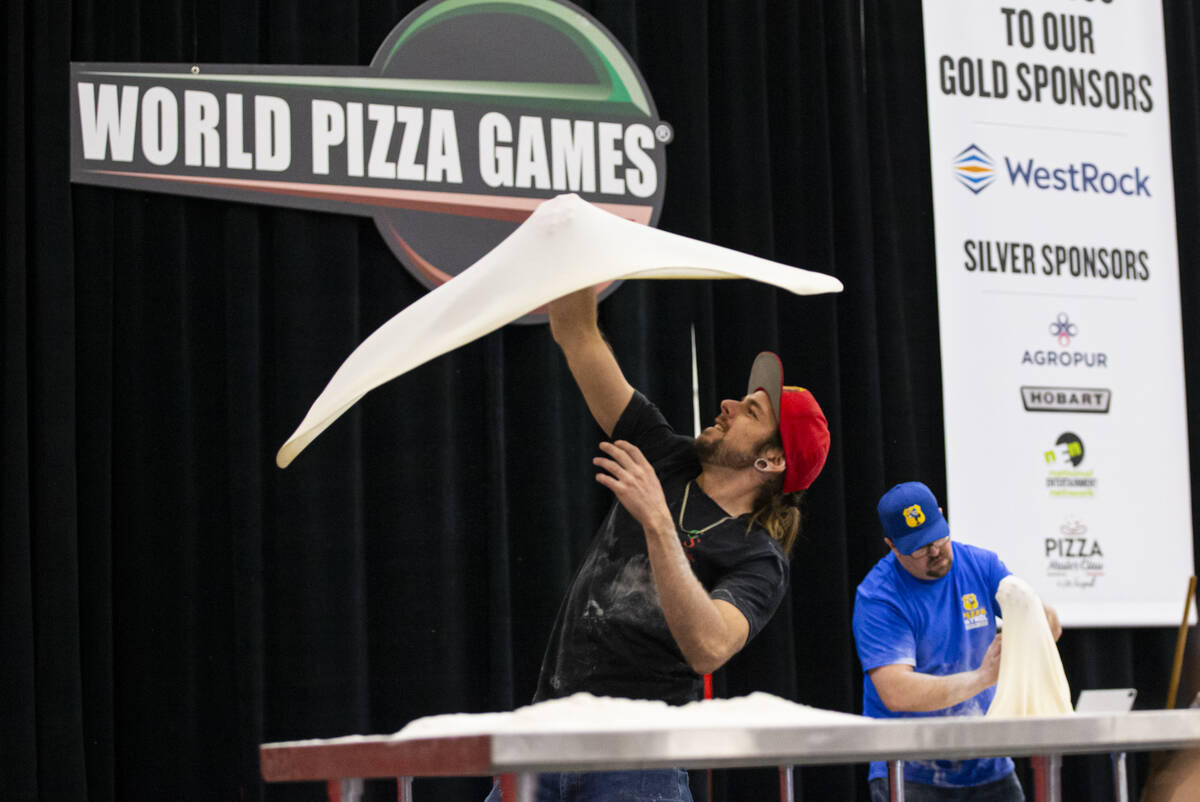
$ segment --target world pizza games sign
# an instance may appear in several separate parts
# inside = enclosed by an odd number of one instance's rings
[[[545,199],[569,191],[623,217],[654,226],[665,192],[666,146],[674,132],[658,116],[646,84],[626,51],[597,21],[570,3],[546,0],[432,0],[415,9],[389,33],[368,67],[335,67],[92,63],[71,64],[71,181],[79,183],[370,216],[395,255],[430,289],[456,275],[501,241]]]

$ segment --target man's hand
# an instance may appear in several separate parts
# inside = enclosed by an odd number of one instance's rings
[[[626,510],[646,529],[674,529],[660,482],[651,465],[638,448],[627,441],[620,440],[615,443],[601,442],[599,447],[608,457],[594,457],[593,463],[607,473],[597,473],[596,481],[611,490]]]
[[[1001,647],[1002,636],[997,634],[985,653],[980,666],[977,670],[983,688],[991,687],[996,684],[1000,667]]]
[[[1053,638],[1057,643],[1062,633],[1062,628],[1058,618],[1056,610],[1043,602],[1043,606],[1047,622]]]

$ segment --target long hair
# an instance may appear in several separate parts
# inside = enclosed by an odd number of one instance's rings
[[[801,512],[799,507],[805,492],[801,490],[788,494],[782,493],[783,476],[779,475],[761,486],[755,501],[749,525],[762,527],[770,536],[780,544],[785,556],[790,556],[790,552],[801,530]]]
[[[792,548],[801,530],[801,512],[799,507],[805,492],[803,489],[789,494],[783,493],[784,473],[774,475],[760,487],[754,501],[749,526],[761,526],[781,546],[785,556],[789,556]],[[774,447],[782,451],[782,440],[778,430],[774,434],[766,439],[760,448],[759,452]]]

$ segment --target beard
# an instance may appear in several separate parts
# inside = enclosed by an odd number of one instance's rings
[[[946,576],[952,566],[953,558],[951,552],[939,558],[937,562],[932,564],[928,564],[925,569],[926,575],[925,579],[939,579]]]
[[[702,466],[709,466],[736,469],[751,468],[759,455],[746,451],[739,451],[730,447],[722,440],[713,441],[702,436],[696,438],[694,445],[696,455]]]

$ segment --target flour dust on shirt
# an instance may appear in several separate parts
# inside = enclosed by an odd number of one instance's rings
[[[556,618],[543,663],[534,701],[565,697],[578,692],[635,699],[659,699],[674,705],[700,699],[702,680],[688,665],[668,628],[654,584],[643,528],[618,502],[613,502],[570,586]],[[655,406],[636,392],[613,429],[611,440],[625,439],[640,448],[657,473],[673,519],[678,521],[686,489],[687,501],[680,541],[694,572],[711,598],[729,602],[746,616],[753,639],[777,609],[788,588],[789,567],[781,548],[761,527],[749,528],[746,514],[704,529],[727,515],[693,481],[701,470],[692,439],[675,433]]]

